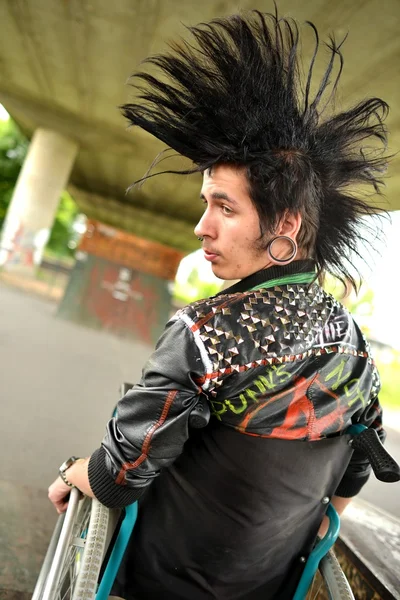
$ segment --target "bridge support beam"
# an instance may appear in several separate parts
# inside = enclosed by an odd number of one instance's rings
[[[36,267],[40,264],[43,252],[48,240],[62,190],[66,187],[69,177],[78,149],[78,144],[73,140],[51,130],[39,128],[34,133],[27,156],[19,176],[3,227],[0,245],[0,266],[7,270],[16,271],[24,275],[33,275]]]

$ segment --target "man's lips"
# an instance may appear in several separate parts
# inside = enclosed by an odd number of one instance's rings
[[[203,249],[206,260],[211,261],[215,260],[219,255],[218,253],[211,250],[205,249]]]

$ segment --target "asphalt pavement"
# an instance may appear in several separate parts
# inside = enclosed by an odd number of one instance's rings
[[[71,455],[86,456],[99,446],[114,405],[118,399],[118,388],[122,381],[135,381],[139,379],[144,362],[151,352],[151,348],[107,333],[74,324],[56,317],[56,304],[3,285],[0,281],[0,393],[1,405],[0,436],[3,452],[0,479],[46,488],[57,474],[58,466]]]

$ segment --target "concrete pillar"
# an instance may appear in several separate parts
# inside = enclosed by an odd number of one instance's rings
[[[36,266],[41,262],[42,254],[48,240],[57,209],[61,193],[66,186],[78,149],[77,143],[71,139],[65,137],[54,131],[39,128],[34,133],[26,159],[20,173],[3,227],[0,245],[0,267],[28,275],[33,275]]]

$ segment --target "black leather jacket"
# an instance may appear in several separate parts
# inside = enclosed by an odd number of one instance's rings
[[[335,493],[347,497],[357,494],[369,475],[369,466],[362,456],[352,455],[343,432],[354,421],[375,427],[383,437],[378,399],[379,379],[366,341],[347,310],[315,283],[313,262],[299,260],[289,265],[258,272],[212,298],[196,302],[179,311],[169,322],[143,372],[142,380],[118,403],[117,418],[110,420],[102,446],[92,455],[89,465],[90,486],[100,501],[111,507],[128,505],[147,491],[141,502],[139,522],[127,561],[130,581],[136,581],[132,598],[272,598],[290,572],[295,572],[299,553],[308,553],[325,509],[320,500]],[[190,414],[203,400],[212,417],[206,427],[196,430],[191,427]],[[140,589],[152,590],[151,595],[140,595]],[[290,534],[290,552],[286,542]]]

